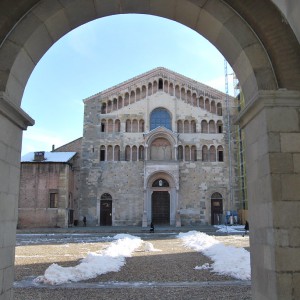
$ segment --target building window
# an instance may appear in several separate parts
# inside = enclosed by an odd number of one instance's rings
[[[50,192],[50,208],[57,208],[58,206],[58,193],[56,193]]]
[[[178,147],[178,151],[177,156],[178,156],[178,160],[183,160],[183,146],[179,145]]]
[[[223,148],[222,146],[218,146],[217,150],[218,160],[219,162],[223,162],[224,161]]]
[[[162,108],[157,108],[152,111],[150,119],[150,130],[152,130],[160,126],[163,126],[168,129],[171,130],[171,118],[170,114],[166,109]]]
[[[161,90],[163,89],[163,80],[161,79],[159,79],[159,84],[158,89]]]
[[[208,160],[208,148],[205,144],[202,148],[202,161],[207,162]]]
[[[100,151],[100,161],[105,161],[105,146],[101,146]]]

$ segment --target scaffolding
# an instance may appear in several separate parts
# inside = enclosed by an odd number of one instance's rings
[[[229,206],[230,210],[237,209],[239,213],[239,220],[243,225],[247,218],[248,204],[247,195],[246,174],[245,151],[245,140],[244,131],[237,125],[233,125],[231,120],[232,108],[230,104],[228,76],[233,75],[233,87],[235,100],[234,107],[236,107],[238,112],[245,107],[245,100],[240,88],[239,82],[235,74],[229,74],[228,73],[228,65],[226,60],[224,60],[225,83],[226,101],[226,113],[227,135],[229,166],[229,181],[228,186],[229,190],[228,192]],[[233,201],[235,197],[237,201]]]
[[[247,185],[246,180],[246,173],[245,150],[245,135],[244,130],[239,127],[241,126],[236,125],[236,130],[235,134],[237,143],[236,159],[237,165],[237,196],[238,198],[237,205],[239,212],[239,218],[241,223],[244,224],[248,217],[247,215],[248,209]],[[245,101],[244,96],[241,90],[239,82],[235,74],[233,76],[234,95],[237,107],[240,112],[245,106]]]

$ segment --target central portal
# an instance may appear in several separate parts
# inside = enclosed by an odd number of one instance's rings
[[[170,195],[168,191],[153,191],[152,196],[152,222],[156,225],[170,225]]]

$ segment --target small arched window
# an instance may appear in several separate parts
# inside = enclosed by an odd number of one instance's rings
[[[144,146],[141,145],[139,148],[139,160],[142,161],[144,160]]]
[[[130,161],[131,157],[131,149],[129,145],[128,144],[125,148],[125,161]]]
[[[211,146],[209,150],[209,154],[210,158],[209,159],[211,162],[215,162],[216,160],[216,150],[215,146]]]
[[[222,105],[223,104],[219,103],[217,105],[217,115],[222,116]]]
[[[100,161],[105,161],[106,156],[106,152],[105,147],[103,144],[100,148]]]
[[[120,146],[118,145],[117,144],[114,148],[114,160],[116,161],[120,161]]]
[[[208,160],[208,148],[205,144],[202,148],[202,160],[203,162],[207,162]]]
[[[112,161],[113,159],[113,148],[110,144],[108,147],[107,145],[107,161]]]
[[[218,160],[219,162],[223,162],[224,160],[224,153],[223,148],[222,146],[218,146],[217,151],[218,156]]]
[[[137,148],[138,147],[134,146],[132,148],[132,161],[137,161]]]
[[[178,160],[183,160],[183,148],[180,144],[178,147],[178,153],[177,154]]]
[[[206,120],[202,120],[201,123],[201,132],[204,133],[208,133],[208,124]]]

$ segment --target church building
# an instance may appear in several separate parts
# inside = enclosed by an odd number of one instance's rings
[[[233,106],[234,98],[208,86],[195,81],[165,68],[159,67],[99,93],[84,100],[84,117],[82,145],[81,149],[80,194],[78,209],[78,218],[86,217],[88,226],[120,226],[133,225],[147,227],[152,222],[156,225],[184,226],[202,224],[217,224],[223,212],[236,209],[236,205],[231,199],[230,195],[234,190],[234,168],[229,168],[235,157],[228,149],[228,110],[226,110],[226,98]]]

